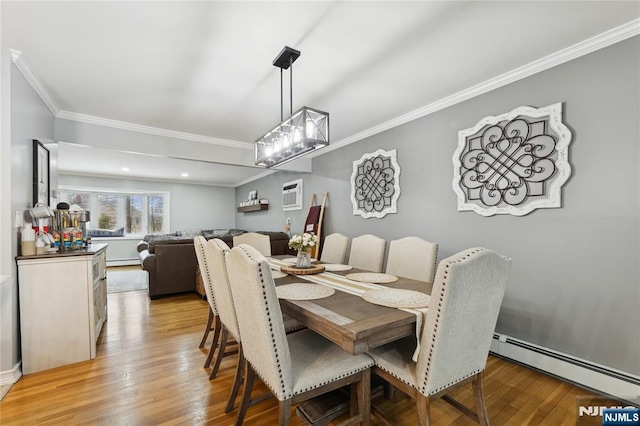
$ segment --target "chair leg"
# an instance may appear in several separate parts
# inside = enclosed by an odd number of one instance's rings
[[[211,364],[212,358],[217,347],[220,336],[221,328],[221,322],[219,316],[214,315],[214,329],[213,327],[214,334],[209,353],[205,362],[204,368],[208,368]]]
[[[476,374],[472,381],[472,385],[475,403],[479,422],[481,426],[489,426],[489,421],[484,394],[483,388],[484,376],[482,372]]]
[[[228,336],[228,331],[226,327],[222,324],[222,332],[220,338],[220,342],[218,348],[216,359],[213,367],[211,371],[209,379],[211,380],[215,378],[225,353]]]
[[[245,376],[243,392],[241,404],[238,410],[236,418],[235,425],[238,426],[242,425],[248,408],[250,403],[253,386],[255,377],[255,373],[252,367],[245,360],[244,364]]]
[[[289,426],[291,418],[292,400],[291,399],[287,399],[283,401],[279,401],[279,426]]]
[[[199,348],[203,348],[205,344],[210,331],[212,330],[212,326],[214,314],[210,306],[209,305],[208,317],[203,337],[199,345]]]
[[[423,395],[418,391],[416,397],[416,402],[418,418],[418,424],[422,426],[430,426],[430,402],[429,397]]]
[[[238,345],[238,349],[237,364],[234,382],[225,410],[225,414],[233,410],[233,407],[237,398],[238,393],[243,380],[245,361],[242,349],[241,343],[239,341]]]
[[[371,369],[366,369],[362,372],[361,379],[357,385],[357,404],[358,414],[360,414],[362,419],[362,425],[366,426],[370,426],[371,410]]]

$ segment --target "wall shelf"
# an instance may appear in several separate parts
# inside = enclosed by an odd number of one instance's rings
[[[267,204],[255,204],[253,205],[243,206],[237,207],[237,212],[250,212],[257,211],[268,210],[269,205]]]

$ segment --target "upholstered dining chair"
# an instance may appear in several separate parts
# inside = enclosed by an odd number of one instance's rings
[[[438,245],[415,236],[410,236],[403,238],[391,241],[389,245],[388,255],[385,272],[393,275],[432,283],[435,276],[437,257]]]
[[[326,236],[322,246],[322,252],[320,258],[321,262],[340,264],[344,264],[346,261],[346,257],[349,245],[349,238],[341,233],[333,233]]]
[[[437,270],[425,323],[420,339],[420,350],[416,362],[411,361],[416,345],[415,337],[407,338],[373,349],[369,353],[376,363],[373,372],[416,400],[418,419],[420,425],[430,424],[430,400],[440,397],[482,425],[489,424],[483,390],[483,374],[512,260],[486,248],[473,248],[461,252],[441,261]],[[475,412],[446,395],[450,389],[469,382],[472,386],[475,403]],[[374,414],[380,414],[374,407]]]
[[[216,296],[217,305],[222,329],[220,347],[217,357],[211,372],[210,378],[215,378],[226,348],[226,343],[230,334],[238,344],[236,372],[234,381],[225,410],[226,413],[232,410],[242,381],[245,363],[242,348],[241,339],[228,276],[225,257],[230,249],[226,243],[219,239],[215,238],[208,241],[205,250],[205,256],[212,267],[213,273],[211,282],[213,291]]]
[[[250,245],[256,249],[264,256],[271,256],[271,247],[270,236],[253,232],[248,232],[243,234],[237,235],[233,237],[233,244],[234,246],[242,244],[246,244]]]
[[[242,347],[247,363],[242,402],[236,421],[237,425],[242,424],[249,404],[256,373],[279,401],[279,425],[289,425],[292,405],[349,384],[352,390],[351,421],[368,425],[370,421],[370,367],[374,364],[366,354],[353,356],[323,337],[308,329],[285,335],[280,307],[269,264],[259,251],[248,245],[234,246],[227,256],[227,268],[240,331],[243,341]]]
[[[375,272],[382,272],[383,270],[386,245],[386,241],[372,234],[365,234],[360,236],[352,238],[350,247],[348,264],[353,267]]]
[[[245,362],[242,347],[241,338],[231,291],[231,284],[227,273],[226,256],[230,249],[223,240],[215,238],[207,242],[204,253],[207,264],[211,266],[212,272],[211,281],[213,294],[215,294],[221,326],[220,346],[217,353],[218,355],[211,370],[210,379],[215,378],[226,350],[226,346],[229,335],[237,342],[237,361],[235,378],[225,410],[226,413],[232,410],[240,388],[244,371]],[[286,332],[293,332],[305,328],[301,323],[284,314],[283,319]]]
[[[199,347],[204,347],[208,335],[212,330],[213,334],[212,342],[204,367],[205,368],[210,366],[214,353],[218,345],[221,331],[221,323],[211,285],[211,272],[205,256],[205,247],[207,240],[201,236],[194,237],[194,246],[198,263],[204,286],[207,300],[209,307],[208,319],[206,324],[204,334]]]

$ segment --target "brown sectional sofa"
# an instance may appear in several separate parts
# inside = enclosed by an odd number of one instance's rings
[[[143,269],[148,272],[148,291],[150,299],[155,299],[162,296],[184,292],[195,291],[197,262],[193,240],[196,235],[201,235],[208,239],[213,238],[220,238],[231,247],[233,246],[233,236],[241,234],[248,231],[232,229],[227,232],[217,230],[196,232],[190,231],[187,236],[174,234],[166,235],[148,235],[138,243],[137,248]],[[271,240],[272,255],[287,254],[289,236],[282,232],[275,232],[253,231],[263,234],[269,235]]]

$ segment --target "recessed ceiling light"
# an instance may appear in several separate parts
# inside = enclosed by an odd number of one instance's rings
[[[129,171],[131,170],[127,167],[121,167],[121,170],[124,171]]]
[[[188,173],[184,172],[180,174],[182,175],[180,176],[184,177],[188,177],[189,175]]]

